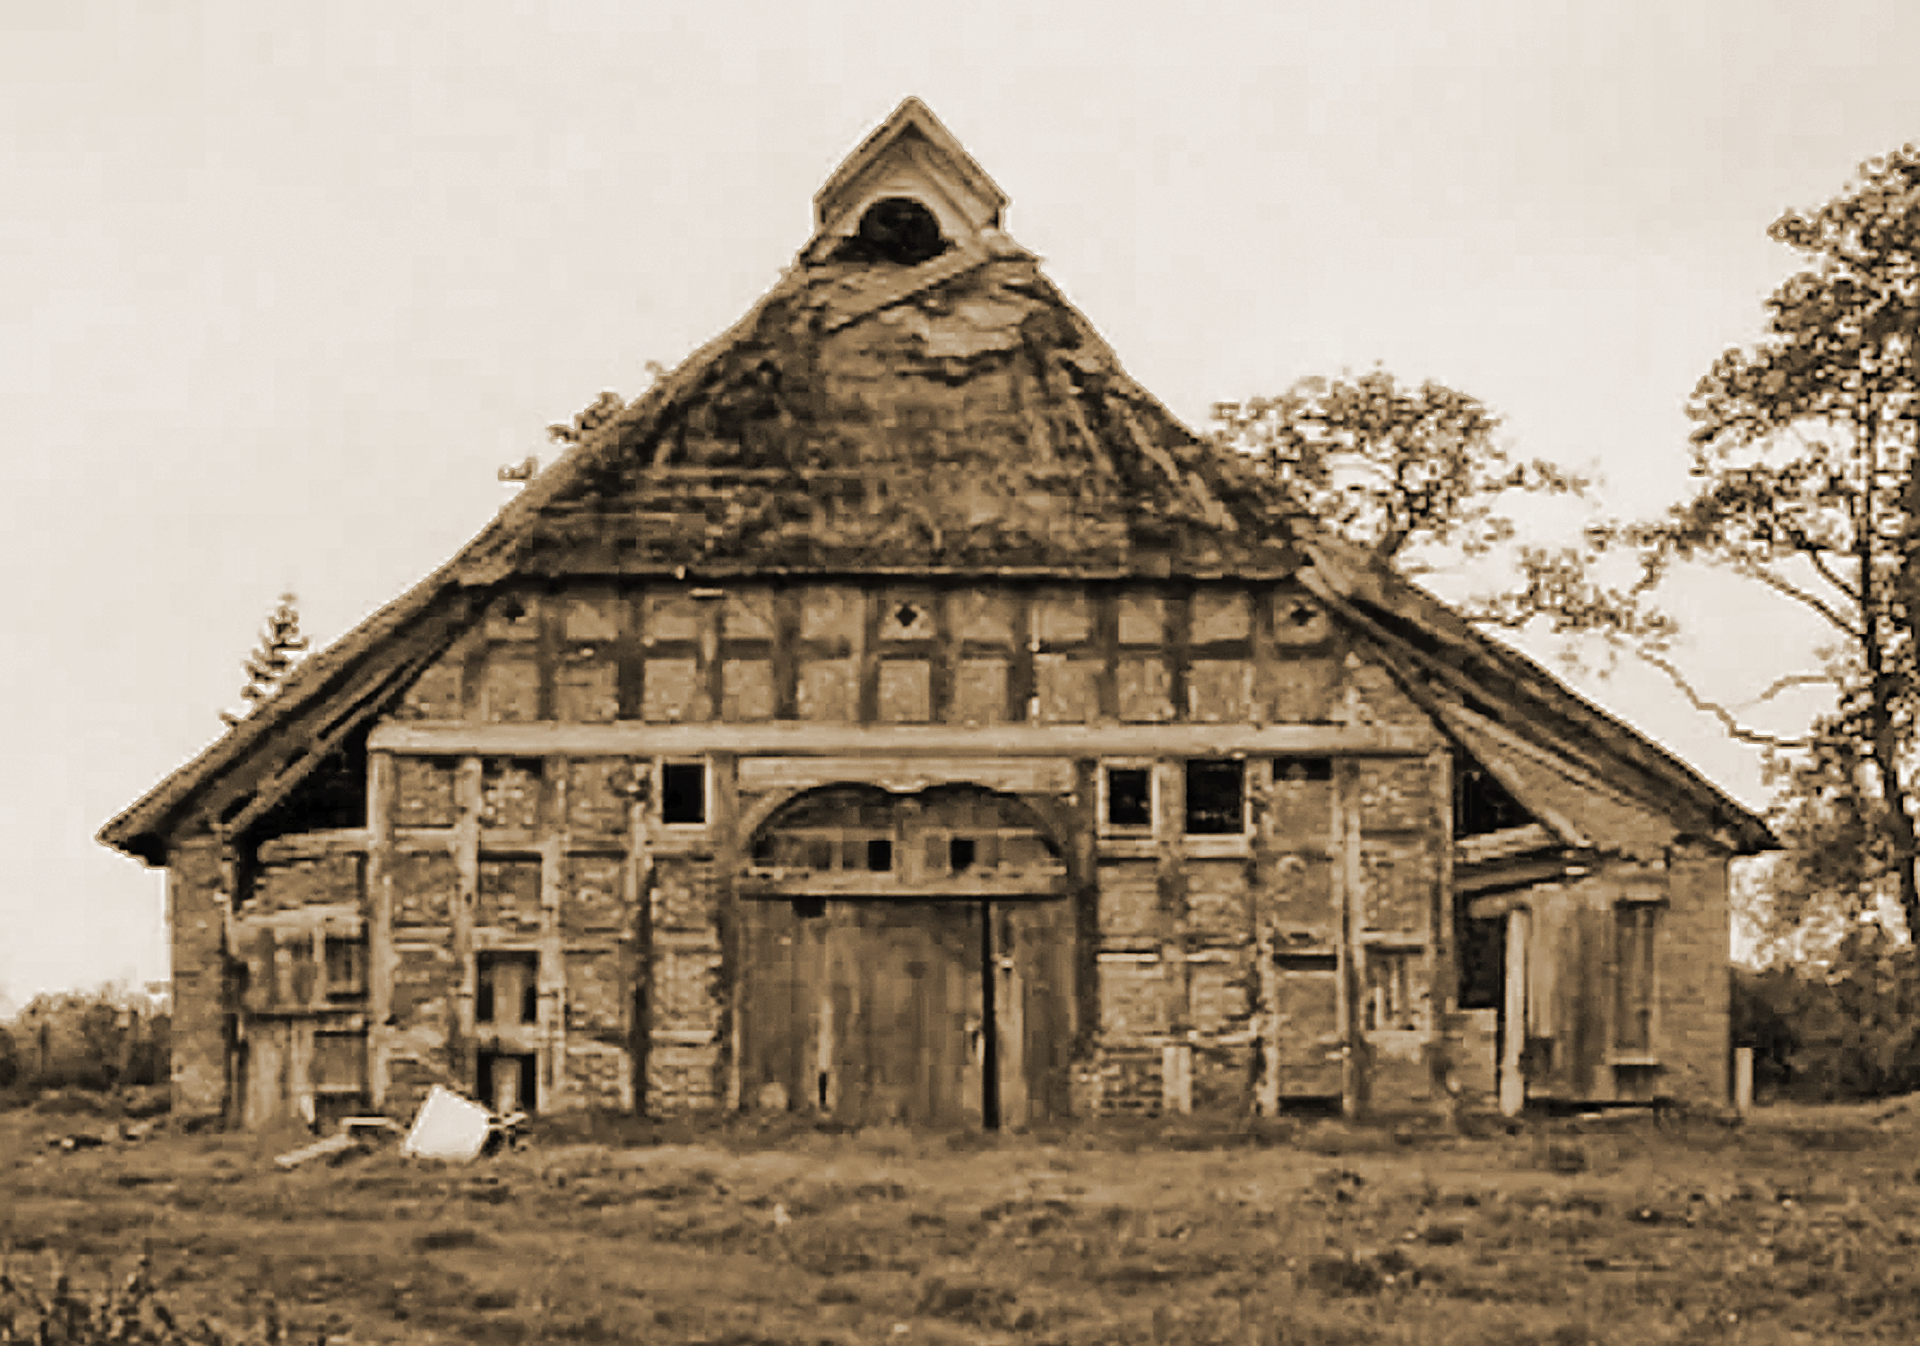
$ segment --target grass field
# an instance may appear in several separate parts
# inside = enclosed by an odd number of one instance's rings
[[[114,1133],[112,1119],[17,1108],[0,1114],[0,1244],[15,1280],[43,1283],[64,1267],[78,1286],[106,1285],[148,1251],[160,1298],[178,1314],[256,1322],[271,1299],[298,1341],[497,1343],[564,1341],[754,1343],[1551,1343],[1920,1341],[1920,1099],[1875,1107],[1762,1110],[1737,1129],[1707,1120],[1536,1121],[1461,1138],[1294,1118],[1251,1132],[1210,1132],[1193,1125],[1102,1126],[1048,1138],[756,1129],[743,1122],[701,1130],[617,1120],[542,1130],[525,1148],[454,1168],[407,1162],[390,1151],[281,1172],[271,1157],[306,1137],[173,1133],[66,1150],[60,1137]]]

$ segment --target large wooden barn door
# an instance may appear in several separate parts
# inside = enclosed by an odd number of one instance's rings
[[[967,1125],[981,1121],[982,1004],[981,907],[977,902],[828,901],[814,915],[802,904],[776,900],[745,903],[742,1033],[743,1098],[750,1107],[816,1110],[856,1124]]]
[[[863,786],[832,785],[798,795],[770,817],[751,841],[738,969],[742,1102],[751,1108],[816,1110],[857,1123],[1020,1126],[1068,1111],[1067,1060],[1073,1037],[1073,923],[1064,863],[1031,810],[1017,799],[972,785],[939,786],[906,797]]]
[[[1065,902],[897,901],[824,901],[812,915],[804,901],[762,900],[743,903],[741,1034],[743,1101],[749,1108],[818,1111],[855,1124],[1023,1126],[1067,1115],[1071,1024],[1072,918]],[[988,975],[994,977],[992,1039],[987,1019]],[[990,969],[984,924],[992,922]],[[985,1087],[989,1067],[997,1088]]]

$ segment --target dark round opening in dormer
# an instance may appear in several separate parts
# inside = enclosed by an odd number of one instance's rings
[[[862,216],[855,234],[835,252],[837,259],[849,261],[880,261],[903,265],[917,265],[941,254],[951,246],[941,232],[939,222],[931,210],[919,201],[906,197],[888,197],[875,202]]]

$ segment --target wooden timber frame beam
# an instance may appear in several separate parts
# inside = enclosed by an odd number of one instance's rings
[[[1067,758],[1253,756],[1424,756],[1431,744],[1421,731],[1392,725],[1297,724],[1256,726],[1209,724],[1001,725],[979,728],[937,725],[852,725],[799,722],[720,723],[492,723],[408,721],[377,725],[368,741],[371,750],[430,755],[567,756],[631,756],[720,753],[754,756],[882,756],[908,761],[929,755]]]

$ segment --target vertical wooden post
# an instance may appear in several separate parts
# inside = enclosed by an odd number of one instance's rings
[[[388,751],[376,751],[369,753],[367,811],[369,847],[364,879],[366,885],[368,958],[368,1024],[367,1063],[371,1105],[376,1109],[385,1106],[390,1050],[391,991],[397,970],[392,927],[394,841],[393,832],[394,757]]]
[[[626,853],[622,869],[623,928],[632,946],[628,962],[631,988],[628,1033],[629,1070],[624,1102],[631,1110],[646,1111],[652,1035],[654,969],[653,964],[653,923],[650,898],[653,861],[649,813],[650,785],[653,775],[650,761],[641,759],[628,762],[624,786],[626,805]]]
[[[548,756],[544,759],[541,806],[538,814],[544,833],[540,839],[540,886],[541,912],[539,1000],[543,1051],[536,1078],[537,1110],[544,1111],[556,1107],[567,1092],[568,1069],[566,1016],[567,986],[561,906],[568,841],[568,759]]]
[[[982,1041],[981,1076],[981,1119],[984,1130],[998,1130],[1001,1124],[1000,1107],[1000,1033],[998,999],[999,983],[998,952],[994,928],[994,906],[990,900],[983,900],[977,909],[981,924],[980,944],[982,1004],[980,1014]]]
[[[1066,998],[1072,1015],[1070,1069],[1095,1072],[1100,1045],[1102,993],[1098,956],[1103,934],[1100,921],[1100,883],[1098,847],[1098,762],[1092,758],[1076,759],[1071,809],[1062,812],[1068,826],[1069,872],[1072,880],[1074,941],[1071,994]]]
[[[1176,1115],[1186,1115],[1192,1112],[1192,1044],[1188,1042],[1173,1042],[1162,1047],[1162,1106],[1164,1112]]]
[[[1333,880],[1337,893],[1338,917],[1336,1027],[1342,1047],[1342,1114],[1350,1119],[1359,1116],[1365,1107],[1369,1086],[1361,1004],[1364,973],[1363,952],[1358,938],[1361,926],[1360,904],[1363,900],[1361,833],[1354,762],[1343,758],[1334,763],[1333,796],[1335,851]]]
[[[1162,1042],[1162,1110],[1173,1108],[1166,1071],[1174,1059],[1167,1048],[1174,1039],[1184,1039],[1190,1020],[1189,966],[1187,958],[1189,912],[1185,844],[1186,805],[1184,764],[1177,760],[1161,760],[1154,765],[1159,813],[1154,830],[1158,838],[1156,932],[1158,936],[1162,994],[1169,1037]]]
[[[1431,911],[1433,926],[1429,940],[1429,972],[1435,1029],[1444,1028],[1458,1007],[1458,981],[1452,873],[1452,761],[1450,752],[1441,750],[1430,753],[1427,758],[1434,801],[1430,833],[1435,865],[1436,880]]]
[[[1256,1104],[1259,1115],[1269,1117],[1278,1116],[1280,1091],[1279,1012],[1279,979],[1275,958],[1272,927],[1263,920],[1258,928],[1254,947],[1260,1003],[1256,1021],[1260,1026],[1259,1051],[1261,1055],[1261,1072]]]
[[[1096,705],[1088,716],[1088,723],[1118,723],[1120,712],[1118,693],[1118,631],[1119,591],[1113,586],[1101,586],[1090,595],[1092,606],[1092,644],[1097,656],[1095,679]]]
[[[1433,804],[1428,828],[1435,876],[1427,951],[1429,1045],[1427,1051],[1430,1094],[1451,1127],[1457,1125],[1458,1081],[1454,1067],[1462,1036],[1458,1007],[1458,960],[1452,870],[1454,851],[1452,836],[1452,756],[1450,750],[1438,749],[1426,757]]]
[[[1014,591],[1009,600],[1009,628],[1012,636],[1008,677],[1008,700],[1005,718],[1014,723],[1036,719],[1037,676],[1035,662],[1038,640],[1034,627],[1033,606],[1030,593],[1023,589]]]
[[[1530,915],[1526,908],[1516,908],[1508,913],[1504,987],[1502,1051],[1498,1083],[1500,1112],[1507,1116],[1515,1116],[1523,1109],[1526,1097],[1525,1082],[1521,1070],[1522,1054],[1527,1035],[1526,998]]]
[[[461,1081],[475,1081],[477,1069],[475,1002],[477,972],[473,946],[473,922],[479,882],[481,813],[483,801],[483,763],[478,756],[461,758],[454,782],[455,821],[450,842],[456,872],[456,889],[450,915],[452,952],[458,989],[455,1001],[455,1018],[446,1047],[448,1069]]]
[[[720,981],[725,999],[721,1029],[723,1048],[724,1107],[730,1112],[738,1112],[742,1099],[742,994],[744,943],[740,926],[737,891],[742,859],[740,838],[736,835],[739,821],[737,759],[733,753],[715,753],[709,757],[711,816],[709,826],[714,845],[715,882],[714,903],[721,952]]]
[[[1750,1112],[1753,1102],[1753,1050],[1750,1046],[1734,1049],[1734,1073],[1733,1104],[1738,1115],[1744,1117]]]
[[[880,592],[874,588],[852,591],[858,594],[860,619],[851,654],[856,678],[855,715],[858,723],[873,723],[879,721],[879,668],[878,655],[879,633],[883,619]]]

